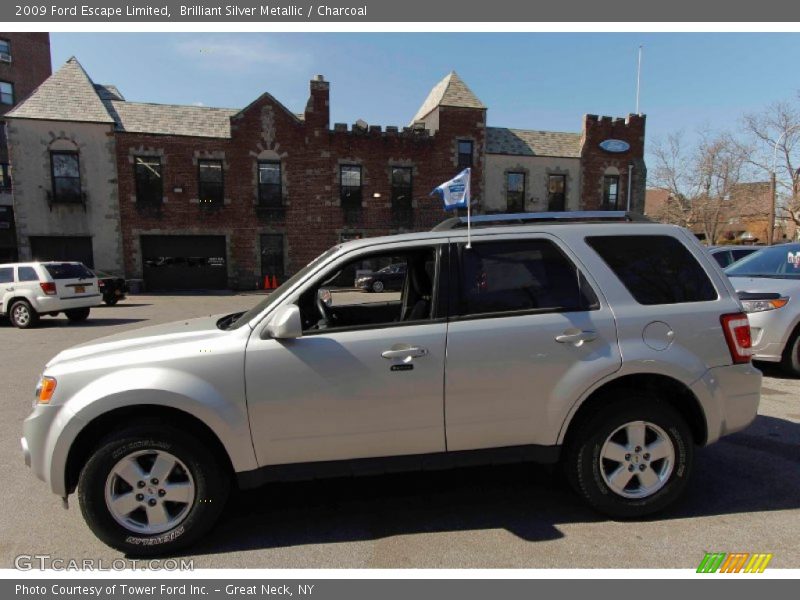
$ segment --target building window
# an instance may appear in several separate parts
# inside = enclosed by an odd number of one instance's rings
[[[163,199],[163,183],[161,159],[158,157],[144,157],[138,156],[134,158],[136,194],[136,201],[141,204],[158,205],[162,203]]]
[[[566,175],[548,175],[548,210],[557,212],[564,211],[566,207]]]
[[[410,227],[413,222],[412,193],[412,168],[408,167],[392,167],[391,172],[391,200],[393,224],[402,227]]]
[[[470,140],[458,140],[458,166],[459,170],[462,170],[472,166],[473,162],[473,142]]]
[[[258,200],[260,206],[273,207],[278,207],[282,206],[282,190],[281,163],[277,161],[260,161],[258,164]]]
[[[362,196],[362,170],[361,166],[355,165],[342,165],[340,168],[340,198],[342,207],[348,209],[356,209],[361,208]]]
[[[5,39],[0,39],[0,62],[11,62],[11,46],[9,41]]]
[[[199,200],[201,205],[206,205],[219,206],[224,204],[224,187],[223,164],[223,160],[212,160],[204,159],[198,161],[199,193]]]
[[[0,104],[9,105],[14,105],[14,87],[12,83],[3,81],[0,81]]]
[[[8,163],[0,163],[0,192],[10,191],[12,188],[12,183],[10,173],[10,167]]]
[[[524,212],[525,188],[525,174],[520,172],[508,172],[506,175],[506,180],[507,212],[512,213],[517,213]]]
[[[82,193],[79,162],[79,156],[77,152],[65,151],[52,151],[51,155],[52,201],[56,203],[78,203],[82,201]]]
[[[603,208],[606,210],[618,210],[619,190],[619,175],[607,175],[604,177],[603,192]]]

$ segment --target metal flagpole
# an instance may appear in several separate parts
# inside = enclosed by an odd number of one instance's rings
[[[467,210],[467,220],[468,238],[466,246],[467,250],[471,248],[471,193],[471,168],[467,168],[467,178],[466,194]]]
[[[640,92],[641,70],[642,60],[643,46],[640,44],[638,54],[637,78],[636,89],[636,115],[640,114]]]

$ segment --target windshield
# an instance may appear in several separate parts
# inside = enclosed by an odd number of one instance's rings
[[[296,273],[268,295],[260,302],[248,311],[242,314],[226,328],[233,329],[240,327],[254,318],[277,300],[282,294],[286,290],[305,277],[318,264],[339,251],[341,246],[338,245],[331,248],[317,257]]]
[[[768,247],[749,255],[734,263],[725,270],[726,275],[733,277],[767,277],[800,279],[800,244],[791,244]]]

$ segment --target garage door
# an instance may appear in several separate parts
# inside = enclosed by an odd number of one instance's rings
[[[225,236],[141,236],[144,281],[146,289],[150,291],[167,290],[225,289],[227,285],[227,270]]]
[[[29,239],[33,260],[44,261],[76,261],[81,262],[90,268],[94,267],[91,237],[85,236],[30,236]]]

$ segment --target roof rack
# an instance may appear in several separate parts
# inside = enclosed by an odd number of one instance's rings
[[[652,223],[650,219],[638,213],[622,211],[567,211],[565,212],[545,212],[477,215],[471,217],[470,222],[473,228],[553,223],[590,223],[629,222]],[[467,227],[467,217],[453,217],[445,220],[434,227],[431,231],[443,231]]]

